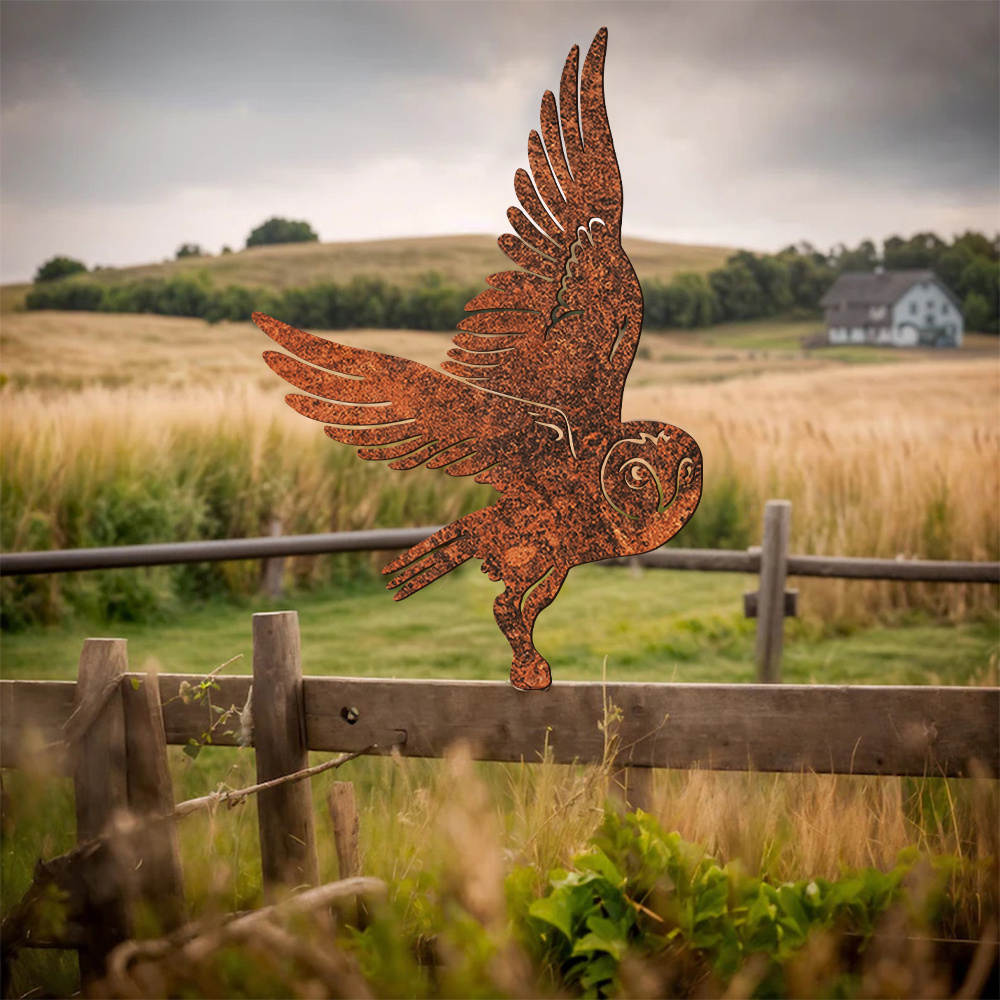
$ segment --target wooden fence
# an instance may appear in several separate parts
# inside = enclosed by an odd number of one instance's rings
[[[99,977],[107,954],[130,933],[130,906],[139,900],[154,906],[168,929],[182,920],[184,903],[166,746],[203,741],[211,731],[213,745],[236,745],[241,726],[216,727],[217,708],[250,709],[258,782],[280,782],[257,795],[264,892],[272,896],[280,885],[314,885],[318,878],[311,796],[307,780],[280,781],[307,768],[309,750],[440,758],[456,741],[469,745],[476,760],[601,763],[607,750],[602,726],[610,703],[620,711],[617,765],[622,767],[624,794],[632,806],[646,805],[652,768],[671,768],[961,777],[1000,773],[1000,688],[558,682],[545,692],[520,693],[505,682],[364,679],[302,676],[298,621],[295,611],[253,615],[253,676],[215,677],[211,700],[189,696],[203,689],[204,678],[193,675],[147,675],[129,673],[125,639],[87,639],[83,647],[76,682],[0,681],[0,764],[6,768],[45,764],[74,779],[79,850],[76,860],[88,917],[76,930],[84,980]]]
[[[765,506],[761,546],[744,551],[664,548],[627,560],[609,560],[599,565],[631,565],[649,568],[754,574],[760,577],[758,590],[744,595],[744,614],[757,619],[756,676],[759,683],[780,683],[784,619],[797,613],[797,591],[785,589],[788,576],[923,582],[1000,584],[1000,562],[949,561],[789,555],[788,548],[792,504],[786,500],[769,500]],[[263,559],[262,583],[271,597],[280,594],[284,560],[286,556],[406,549],[437,532],[441,526],[286,536],[281,534],[281,522],[273,521],[269,537],[147,545],[0,554],[0,576],[23,575],[245,559]]]

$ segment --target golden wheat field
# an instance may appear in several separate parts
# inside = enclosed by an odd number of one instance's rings
[[[645,335],[625,393],[624,418],[658,419],[681,426],[697,438],[705,455],[706,491],[699,517],[707,523],[723,505],[755,542],[764,502],[785,497],[793,503],[792,552],[896,558],[997,559],[1000,534],[1000,368],[995,355],[981,348],[962,354],[896,354],[891,364],[850,364],[798,351],[746,351],[712,348],[699,336]],[[234,509],[231,535],[259,533],[274,514],[300,532],[367,527],[401,476],[357,461],[282,404],[283,384],[266,369],[258,354],[271,343],[253,326],[161,317],[42,312],[4,316],[2,441],[6,479],[36,500],[20,506],[32,523],[7,525],[7,545],[20,549],[49,505],[56,547],[61,544],[54,507],[69,494],[84,505],[110,480],[154,481],[174,468],[225,462],[252,493]],[[962,585],[927,587],[858,582],[806,581],[805,614],[819,619],[863,621],[917,604],[953,619],[995,611],[994,588]],[[337,335],[343,342],[434,363],[445,356],[449,335],[390,331],[348,331]],[[407,474],[406,487],[429,490],[422,508],[436,522],[460,508],[479,487],[420,472]]]

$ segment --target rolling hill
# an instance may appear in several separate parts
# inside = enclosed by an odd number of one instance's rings
[[[248,249],[223,255],[198,257],[124,268],[104,268],[87,273],[86,279],[111,285],[143,278],[168,278],[187,273],[205,274],[214,286],[237,285],[281,290],[327,281],[344,283],[357,276],[379,277],[392,284],[409,285],[428,272],[438,272],[448,283],[460,285],[481,284],[488,274],[513,267],[497,246],[494,237],[486,235],[459,235],[353,242],[282,244]],[[623,242],[641,281],[667,280],[679,271],[707,272],[722,265],[733,250],[729,248],[665,243],[627,237]],[[19,311],[29,284],[5,285],[0,291],[0,312]]]

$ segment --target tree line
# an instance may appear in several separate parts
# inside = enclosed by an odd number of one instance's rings
[[[707,327],[717,323],[783,316],[806,318],[819,316],[821,297],[841,273],[853,271],[932,269],[962,303],[966,329],[977,332],[1000,333],[1000,240],[969,231],[948,242],[931,233],[919,233],[905,240],[894,235],[885,241],[880,251],[870,239],[851,249],[842,244],[825,254],[806,242],[787,247],[776,254],[734,253],[722,267],[705,274],[682,272],[667,281],[644,281],[645,326],[654,329]],[[70,280],[49,280],[38,277],[26,300],[26,308],[151,313],[202,318],[212,322],[223,320],[244,321],[254,310],[268,312],[294,325],[326,330],[367,327],[445,330],[455,327],[478,288],[448,284],[439,275],[428,274],[414,286],[403,287],[375,278],[358,277],[343,285],[332,281],[279,291],[234,285],[216,288],[206,273],[105,285],[69,270]],[[61,263],[51,269],[66,272],[65,258],[53,258]]]
[[[357,277],[345,284],[329,282],[281,291],[232,285],[221,288],[212,286],[205,276],[184,275],[165,279],[144,279],[109,286],[86,280],[70,280],[37,285],[26,295],[25,308],[154,314],[201,318],[210,322],[247,320],[255,310],[270,314],[294,326],[330,330],[360,328],[443,330],[453,328],[463,315],[465,304],[479,292],[478,287],[449,285],[434,273],[423,276],[415,285],[403,287],[373,278]]]

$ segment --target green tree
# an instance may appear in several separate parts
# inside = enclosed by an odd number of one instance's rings
[[[184,243],[176,250],[175,258],[179,259],[204,256],[204,253],[200,245],[193,243]]]
[[[703,274],[684,272],[676,275],[670,283],[674,319],[678,326],[689,328],[708,326],[722,317],[717,297]]]
[[[834,249],[835,267],[839,273],[852,272],[872,272],[879,262],[877,250],[874,243],[867,239],[860,242],[858,246],[852,250],[841,244]]]
[[[53,280],[88,271],[86,265],[79,261],[65,256],[58,256],[50,259],[39,267],[34,277],[35,283]]]
[[[991,325],[990,305],[987,299],[982,295],[976,292],[970,292],[965,300],[963,310],[966,331],[972,332],[989,332],[987,328]]]
[[[277,217],[273,217],[254,229],[248,237],[246,243],[246,248],[265,245],[318,241],[318,236],[306,221],[294,221]]]
[[[765,305],[763,293],[750,268],[742,262],[732,258],[725,268],[714,270],[709,277],[709,283],[717,301],[723,318],[729,320],[748,320],[764,315]]]
[[[914,235],[907,240],[903,240],[899,237],[890,237],[885,241],[883,250],[884,266],[888,270],[924,269],[933,267],[948,245],[932,232],[922,232]]]
[[[782,251],[779,256],[785,268],[788,292],[792,307],[796,312],[808,314],[817,312],[819,308],[819,301],[834,280],[834,273],[823,255],[816,252],[813,248],[803,245],[804,249],[789,247]]]

